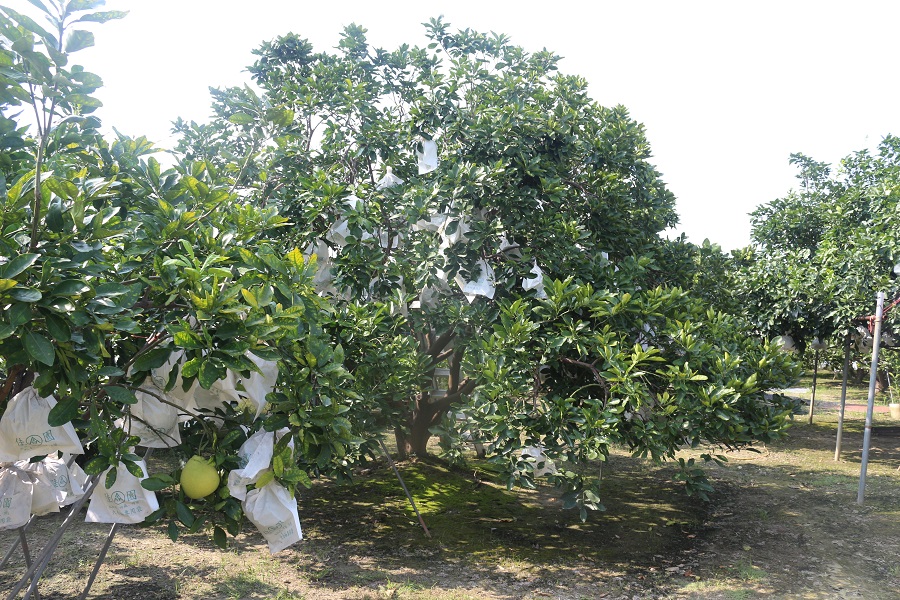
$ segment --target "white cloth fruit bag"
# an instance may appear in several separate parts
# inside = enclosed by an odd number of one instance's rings
[[[130,406],[131,419],[129,423],[125,423],[124,419],[117,420],[116,424],[121,427],[130,426],[130,433],[141,439],[141,446],[151,448],[166,448],[179,445],[181,441],[179,426],[179,409],[173,405],[175,401],[167,397],[165,393],[155,386],[152,378],[148,377],[141,386],[140,390],[134,391],[138,402]],[[162,397],[166,402],[160,401]]]
[[[522,449],[522,457],[527,461],[533,464],[533,473],[535,477],[541,477],[549,474],[551,475],[557,473],[557,468],[555,464],[544,452],[543,448],[539,446],[527,446]]]
[[[75,462],[67,466],[68,459],[48,456],[38,463],[32,463],[33,471],[37,478],[36,484],[44,485],[51,489],[56,503],[61,507],[72,504],[83,496],[87,487],[87,476]]]
[[[29,386],[13,397],[10,401],[5,412],[0,420],[0,439],[4,445],[0,449],[0,462],[11,462],[49,454],[58,451],[80,454],[84,453],[83,447],[71,422],[61,426],[51,427],[48,422],[50,410],[57,404],[54,397],[41,397],[34,387]]]
[[[231,496],[241,500],[246,499],[248,486],[256,483],[263,472],[271,466],[277,434],[260,429],[248,438],[237,452],[241,468],[233,470],[229,473],[227,483]],[[278,440],[289,431],[286,427],[278,431]],[[293,448],[293,441],[289,441],[288,447]]]
[[[29,475],[33,484],[33,489],[31,513],[37,516],[59,512],[60,508],[76,501],[84,495],[84,489],[78,482],[74,481],[66,461],[52,456],[48,456],[38,462],[20,461],[14,464],[18,468]]]
[[[139,478],[130,473],[122,463],[117,466],[117,474],[115,484],[110,488],[106,488],[104,482],[109,469],[100,476],[100,483],[95,489],[91,497],[85,521],[88,522],[130,524],[139,523],[159,508],[158,501],[154,492],[144,489],[140,482],[147,477],[146,463],[142,460],[137,462],[143,473],[143,477]]]
[[[422,138],[420,141],[420,150],[416,149],[416,154],[419,174],[426,174],[437,169],[439,163],[438,154],[438,148],[435,141]]]
[[[274,480],[262,488],[251,490],[242,505],[245,514],[267,541],[270,553],[274,554],[303,539],[299,519],[296,498],[285,488]]]
[[[0,530],[14,529],[25,525],[31,516],[32,491],[33,485],[28,475],[10,464],[0,466]]]

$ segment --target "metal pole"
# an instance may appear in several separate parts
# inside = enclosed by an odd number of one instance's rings
[[[417,516],[422,527],[427,537],[431,539],[431,535],[417,507],[413,498],[408,489],[395,464],[391,458],[389,453],[383,441],[379,440],[383,452],[400,483],[414,511]]]
[[[31,558],[29,549],[25,533],[25,528],[21,527],[18,531],[19,531],[19,537],[23,552],[23,554],[27,568],[31,567]],[[35,600],[40,600],[40,596],[37,590],[35,590],[33,595],[34,595]]]
[[[817,371],[819,359],[819,351],[817,348],[814,352],[814,374],[812,382],[812,391],[810,404],[808,418],[808,423],[811,424],[813,423],[814,408],[816,389],[817,381]]]
[[[21,539],[18,537],[14,539],[12,544],[6,554],[0,562],[0,568],[3,568],[11,558],[15,551],[19,546]],[[35,517],[32,515],[27,523],[19,528],[22,532],[26,531],[29,526]]]
[[[849,368],[851,348],[851,333],[848,331],[845,338],[845,350],[843,370],[841,399],[838,426],[837,431],[834,461],[839,461],[841,452],[843,425],[845,412]]]
[[[866,473],[867,469],[874,409],[874,403],[881,335],[884,301],[884,292],[879,292],[877,296],[877,302],[873,338],[873,353],[871,365],[867,412],[866,416],[859,486],[857,501],[859,505],[863,505],[866,482]]]
[[[112,542],[120,526],[120,523],[114,523],[112,527],[94,565],[93,569],[89,576],[87,583],[82,593],[79,597],[79,600],[85,600],[105,559]]]

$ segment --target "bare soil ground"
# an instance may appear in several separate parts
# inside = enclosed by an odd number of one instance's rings
[[[900,598],[900,423],[878,413],[864,506],[856,504],[864,414],[847,413],[843,461],[834,462],[835,411],[818,412],[813,426],[800,414],[788,440],[770,446],[731,454],[728,466],[707,469],[717,490],[708,504],[686,497],[681,487],[671,481],[672,471],[617,452],[603,468],[606,512],[591,514],[583,525],[576,512],[561,510],[554,489],[509,492],[492,484],[474,461],[469,469],[452,469],[437,461],[401,462],[400,468],[434,537],[426,539],[395,478],[385,464],[372,464],[351,487],[322,482],[300,492],[301,519],[306,540],[272,557],[251,525],[227,551],[218,550],[204,534],[171,542],[161,528],[125,527],[118,534],[89,597],[100,599],[376,599],[387,598],[437,600],[490,599],[724,599],[774,598],[887,600]],[[43,599],[77,598],[105,537],[107,526],[79,523],[68,532],[39,588]],[[63,520],[55,515],[39,518],[27,534],[34,553]],[[0,573],[0,591],[10,589],[25,567],[19,551]],[[5,551],[16,537],[12,532],[0,532],[0,550]]]

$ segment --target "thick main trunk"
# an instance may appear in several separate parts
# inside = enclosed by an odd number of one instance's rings
[[[431,436],[430,428],[440,420],[444,411],[436,411],[436,406],[429,403],[429,396],[426,392],[416,401],[416,408],[410,417],[404,430],[395,429],[395,437],[397,444],[398,459],[404,460],[411,455],[424,456],[428,454],[427,446]]]
[[[448,385],[442,396],[434,396],[431,389],[424,389],[415,397],[414,408],[407,416],[405,427],[394,429],[398,456],[402,461],[411,455],[424,456],[428,454],[427,446],[432,434],[430,429],[439,423],[450,409],[452,405],[474,390],[476,383],[472,380],[462,380],[461,369],[463,350],[453,348],[452,343],[456,335],[452,329],[438,336],[432,331],[422,335],[419,340],[422,350],[431,357],[428,373],[433,380],[435,370],[438,365],[447,361],[449,368]]]
[[[411,452],[418,456],[425,456],[428,454],[427,445],[432,435],[429,430],[431,425],[420,421],[413,423],[411,427],[409,443]]]

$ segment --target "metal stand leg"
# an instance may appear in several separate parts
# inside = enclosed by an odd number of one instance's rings
[[[102,548],[84,589],[82,593],[79,597],[79,600],[85,600],[104,561],[108,551],[120,525],[121,524],[115,523],[112,527]]]
[[[26,536],[25,535],[25,526],[19,528],[19,541],[21,544],[26,565],[26,567],[30,567],[32,562]],[[35,589],[34,596],[35,600],[40,600],[39,593]]]
[[[20,538],[16,538],[3,558],[0,562],[0,568],[4,567],[8,562],[11,558],[15,551],[18,547],[20,543],[21,539]],[[26,524],[19,528],[21,532],[26,531],[29,526],[34,519],[33,515]]]
[[[45,546],[39,555],[7,596],[7,600],[16,600],[17,596],[30,581],[32,582],[25,596],[26,600],[33,595],[41,575],[46,568],[54,552],[65,532],[74,521],[77,514],[93,492],[99,482],[99,477],[93,477],[83,497],[73,504],[69,514]]]
[[[89,481],[89,486],[83,497],[73,504],[69,514],[42,550],[36,561],[30,564],[26,559],[27,571],[8,595],[6,600],[15,600],[24,587],[31,581],[23,599],[33,598],[39,600],[37,589],[38,582],[49,563],[66,530],[74,522],[74,518],[95,490],[100,481],[100,476],[93,476]],[[86,586],[79,598],[81,600],[86,598],[103,563],[113,540],[119,528],[119,524],[114,524],[109,533],[87,582]],[[146,461],[152,452],[152,448],[147,448],[143,457]],[[21,542],[25,550],[24,531],[21,535]],[[15,545],[8,553],[11,555]]]

